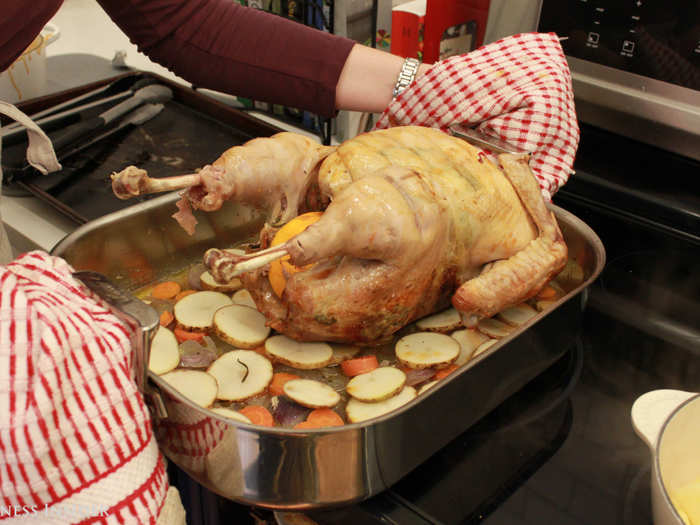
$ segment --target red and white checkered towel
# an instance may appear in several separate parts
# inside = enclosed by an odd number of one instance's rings
[[[450,57],[439,62],[395,99],[382,114],[375,128],[385,128],[398,125],[420,125],[440,128],[446,131],[449,125],[460,123],[501,139],[531,153],[531,166],[539,181],[543,194],[548,200],[567,179],[571,173],[579,138],[570,73],[564,53],[555,34],[528,33],[511,36],[485,46],[467,54]]]
[[[109,306],[72,278],[70,266],[64,261],[41,252],[31,252],[0,269],[0,525],[90,523],[115,524],[184,523],[184,511],[179,512],[181,519],[162,522],[164,510],[169,510],[174,496],[181,510],[177,493],[169,492],[166,472],[153,435],[148,411],[130,375],[130,340],[136,328],[119,321]]]

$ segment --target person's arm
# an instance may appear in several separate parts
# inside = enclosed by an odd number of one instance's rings
[[[195,85],[233,94],[310,110],[325,116],[334,115],[336,85],[346,59],[356,42],[317,30],[264,11],[244,7],[231,0],[98,0],[106,12],[145,54]]]
[[[393,98],[393,92],[404,58],[386,52],[357,44],[352,49],[343,67],[336,89],[336,108],[340,109],[379,113],[385,109]],[[422,63],[415,78],[419,78],[430,66]]]

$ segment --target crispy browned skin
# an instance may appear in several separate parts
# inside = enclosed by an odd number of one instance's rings
[[[271,222],[284,223],[304,208],[324,209],[323,218],[285,244],[245,264],[244,283],[273,328],[296,339],[372,343],[385,340],[411,321],[453,304],[461,312],[465,325],[473,325],[480,317],[489,316],[536,293],[566,262],[567,250],[553,216],[547,210],[525,156],[501,155],[502,168],[493,165],[479,149],[432,128],[398,127],[359,135],[334,149],[322,147],[287,132],[228,150],[213,166],[215,177],[205,172],[200,182],[185,192],[183,201],[203,209],[219,206],[223,200],[231,198],[270,209]],[[268,260],[287,254],[296,267],[314,263],[310,269],[291,275],[281,298],[276,296],[268,283]],[[216,278],[226,281],[240,271],[242,258],[213,248],[204,258]],[[275,229],[269,225],[261,236],[261,248],[265,248]]]

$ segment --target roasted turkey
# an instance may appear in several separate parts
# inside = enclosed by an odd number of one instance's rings
[[[207,251],[203,259],[217,280],[226,282],[239,274],[273,329],[299,340],[367,343],[381,342],[412,321],[451,305],[461,312],[464,326],[473,326],[480,318],[491,316],[536,294],[566,263],[567,249],[553,214],[547,208],[525,155],[501,154],[496,167],[482,150],[433,128],[405,126],[364,133],[335,147],[326,147],[298,134],[280,133],[269,138],[258,138],[225,151],[221,157],[195,174],[152,180],[144,171],[132,166],[113,176],[113,190],[122,198],[149,192],[185,188],[174,217],[191,233],[196,223],[190,209],[215,210],[228,198],[268,209],[269,219],[259,238],[261,250],[242,256],[214,248]],[[271,236],[283,223],[308,210],[324,210],[320,220],[282,245],[269,247]],[[274,292],[267,277],[270,262],[283,257],[304,270],[290,275],[280,297]]]

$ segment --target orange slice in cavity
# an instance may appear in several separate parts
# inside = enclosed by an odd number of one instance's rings
[[[300,268],[293,265],[289,262],[289,255],[270,263],[270,268],[268,277],[273,290],[279,298],[281,297],[286,286],[287,279],[294,273],[310,268],[313,265],[308,265]],[[309,212],[298,216],[287,223],[276,233],[270,245],[275,246],[283,244],[309,227],[320,219],[323,213],[321,212]]]

